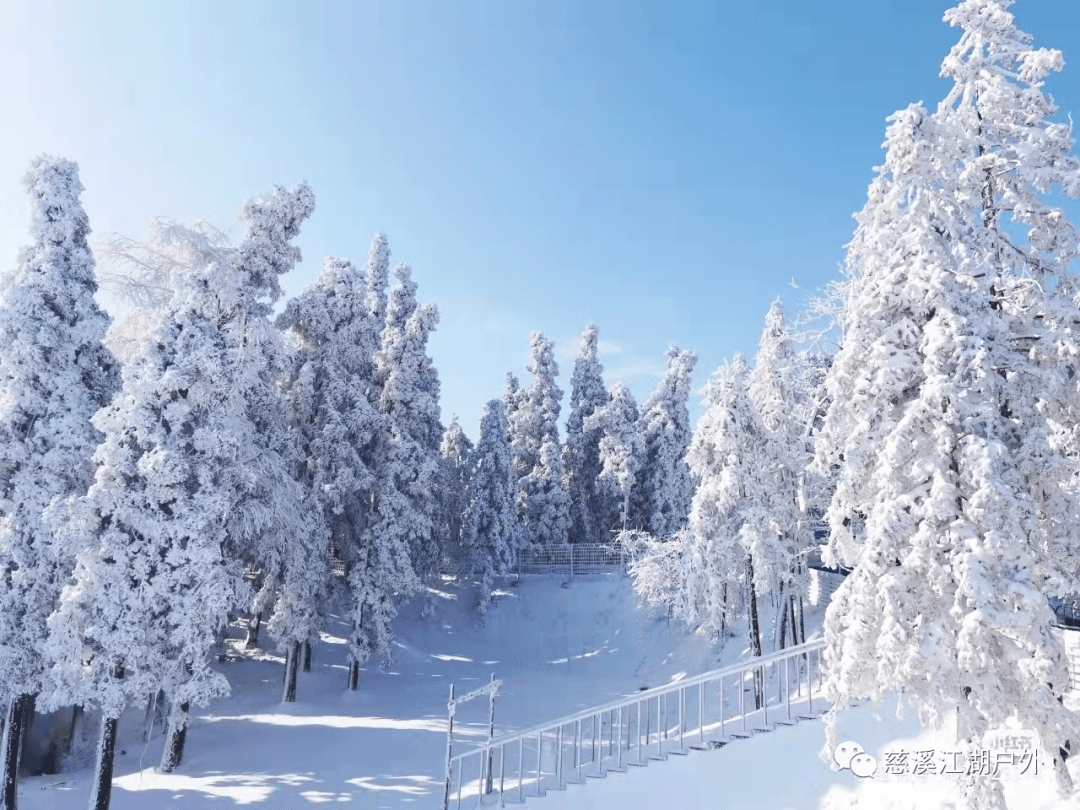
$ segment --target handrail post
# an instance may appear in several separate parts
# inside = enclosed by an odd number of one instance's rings
[[[699,736],[699,744],[704,744],[704,682],[699,683],[698,708]]]
[[[679,743],[680,749],[684,749],[684,728],[685,706],[685,688],[680,687],[679,692],[679,719]]]
[[[574,766],[576,774],[576,779],[580,782],[582,777],[581,774],[580,751],[580,730],[581,724],[579,719],[575,723],[574,748]]]
[[[745,680],[746,670],[743,670],[740,674],[740,688],[739,692],[740,700],[740,711],[742,719],[742,730],[745,734],[746,728],[745,694],[746,688]]]
[[[761,691],[762,701],[763,726],[768,727],[767,711],[767,697],[768,691],[766,687],[767,685],[766,674],[766,665],[762,664],[760,668],[761,669],[762,689]]]
[[[562,777],[563,771],[563,725],[559,724],[557,731],[556,771],[556,789],[562,789],[563,785],[563,781]]]
[[[537,734],[538,745],[537,768],[537,796],[543,795],[541,791],[541,783],[542,775],[541,771],[542,761],[542,737],[543,733],[542,731]]]
[[[505,771],[506,749],[506,744],[502,743],[500,750],[500,775],[499,788],[500,806],[504,806],[505,802],[504,796],[505,788]]]
[[[720,693],[719,697],[720,709],[720,735],[722,739],[725,735],[725,730],[724,726],[726,705],[725,707],[724,684],[724,676],[721,674],[720,681]]]
[[[491,689],[489,695],[489,732],[488,743],[490,744],[494,737],[494,721],[496,692],[495,683],[495,674],[491,673],[490,679]],[[490,746],[487,753],[487,772],[486,793],[490,794],[492,791],[493,750]]]
[[[619,732],[617,746],[618,751],[617,760],[617,767],[621,769],[623,767],[622,738],[623,712],[623,706],[620,704],[619,711],[619,716],[618,720],[619,726]],[[627,733],[629,733],[629,723],[627,723]]]

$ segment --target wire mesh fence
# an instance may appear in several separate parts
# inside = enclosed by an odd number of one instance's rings
[[[508,573],[514,576],[555,574],[571,576],[600,573],[619,573],[625,571],[630,559],[629,552],[620,547],[604,544],[568,544],[555,546],[532,546],[519,550]],[[444,552],[442,570],[444,574],[455,576],[466,576],[473,570],[473,558],[467,549],[455,548]]]

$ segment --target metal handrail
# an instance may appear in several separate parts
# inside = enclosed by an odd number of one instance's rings
[[[747,718],[759,712],[762,725],[771,727],[770,721],[792,722],[792,695],[798,689],[797,706],[805,683],[809,714],[813,715],[814,681],[811,655],[816,653],[817,686],[820,694],[824,638],[809,642],[641,692],[488,741],[450,759],[450,774],[457,767],[457,804],[460,808],[466,760],[479,758],[479,781],[470,776],[470,784],[477,784],[476,807],[483,806],[485,794],[497,793],[503,802],[508,771],[512,789],[523,800],[525,779],[542,796],[544,779],[553,778],[560,789],[569,779],[563,764],[568,743],[573,762],[567,767],[578,777],[603,775],[606,770],[622,769],[625,764],[641,765],[649,759],[666,758],[667,753],[686,753],[684,738],[697,736],[699,747],[706,746],[706,734],[715,741],[717,729],[722,742],[731,736],[748,736]],[[725,680],[740,676],[739,713],[728,716],[725,699]],[[545,735],[556,737],[553,770],[543,771]],[[747,711],[744,685],[750,672],[754,678],[753,689],[762,702]],[[713,698],[719,697],[719,718],[707,707],[706,686],[715,686]],[[677,712],[677,734],[671,736],[672,701],[668,699],[674,695]],[[733,727],[741,721],[741,732],[726,733],[725,724]],[[805,657],[807,674],[804,681],[800,663]],[[696,705],[696,723],[687,711]],[[636,740],[636,760],[623,758],[634,751]],[[508,770],[508,750],[515,761]],[[794,661],[797,679],[793,682],[791,672]],[[766,675],[772,666],[772,686]],[[597,773],[583,773],[592,765]],[[449,807],[449,789],[444,807]],[[534,763],[526,769],[526,758]],[[536,757],[531,755],[534,741]]]
[[[824,639],[815,639],[803,644],[786,648],[768,655],[754,658],[750,661],[714,670],[689,678],[639,692],[616,701],[566,716],[560,720],[553,721],[499,738],[495,738],[480,747],[458,755],[454,759],[471,757],[484,748],[494,748],[506,743],[515,742],[522,737],[532,737],[541,732],[553,730],[558,726],[572,723],[578,720],[591,718],[594,714],[608,712],[648,699],[719,679],[750,671],[776,662],[780,660],[823,649],[825,645]]]

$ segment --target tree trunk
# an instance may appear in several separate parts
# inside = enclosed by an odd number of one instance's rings
[[[354,658],[350,660],[348,679],[348,688],[350,691],[354,691],[358,688],[359,668],[360,670],[359,664]]]
[[[259,632],[261,624],[261,612],[257,612],[249,624],[245,641],[245,649],[253,649],[257,647],[258,643]]]
[[[72,719],[68,731],[67,739],[61,759],[61,765],[63,762],[63,758],[71,753],[76,737],[81,733],[82,725],[85,720],[84,706],[80,705],[75,705],[72,709]]]
[[[312,645],[310,641],[309,641],[304,643],[303,658],[303,672],[311,672]]]
[[[720,618],[720,627],[722,636],[726,629],[727,601],[727,585],[725,582],[722,588],[722,610]]]
[[[756,591],[753,579],[752,556],[747,562],[749,596],[748,601],[750,639],[752,656],[761,657],[762,653],[762,645],[757,605]],[[758,668],[754,673],[756,709],[761,709],[763,702],[764,693],[763,672]]]
[[[190,707],[189,703],[185,702],[174,708],[170,714],[168,734],[160,765],[160,772],[165,773],[171,773],[177,769],[182,762],[186,738]]]
[[[0,793],[0,809],[5,810],[17,810],[18,776],[24,734],[28,725],[26,715],[31,696],[27,695],[14,695],[9,700],[4,727],[3,746],[3,764],[2,783]]]
[[[792,606],[792,644],[803,644],[807,639],[798,632],[798,625],[795,619],[798,615],[798,601],[793,593],[788,600]]]
[[[285,668],[285,675],[282,701],[287,703],[296,701],[297,679],[297,674],[300,651],[300,643],[295,641],[290,641],[288,647]]]
[[[789,613],[791,605],[789,600],[784,600],[781,606],[782,615],[778,634],[779,648],[781,650],[785,649],[785,644],[787,632]],[[794,621],[792,621],[792,631],[794,636]],[[798,643],[793,640],[793,645]]]
[[[798,596],[798,607],[799,629],[800,643],[805,643],[806,639],[804,620],[804,609],[802,597]]]
[[[111,787],[113,772],[115,746],[118,718],[114,717],[103,716],[102,720],[98,759],[90,805],[90,810],[108,810],[111,797]]]
[[[26,701],[23,711],[23,720],[24,724],[22,732],[23,741],[27,739],[33,726],[36,715],[36,703],[37,693],[24,696]]]

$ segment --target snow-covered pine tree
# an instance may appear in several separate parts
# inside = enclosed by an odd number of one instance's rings
[[[801,563],[801,553],[811,545],[812,534],[801,491],[803,472],[812,459],[805,437],[806,401],[809,397],[804,387],[808,382],[806,371],[807,357],[795,351],[792,337],[785,324],[782,304],[777,298],[770,307],[760,341],[754,369],[750,376],[748,394],[759,417],[761,434],[756,473],[761,484],[760,498],[769,516],[768,531],[778,534],[774,558],[759,561],[756,570],[765,564],[776,589],[780,610],[777,632],[779,644],[783,648],[786,629],[790,625],[794,634],[796,628],[793,618],[797,603],[805,594],[805,570]]]
[[[530,542],[539,545],[565,544],[570,522],[570,505],[563,483],[563,474],[561,458],[557,443],[549,437],[545,439],[540,451],[538,462],[531,472],[519,481],[519,512],[522,516],[522,526]],[[522,493],[529,493],[527,498],[522,498]]]
[[[330,558],[341,561],[348,571],[369,558],[365,545],[373,540],[371,500],[378,487],[374,465],[379,446],[389,440],[390,421],[368,397],[376,390],[374,360],[381,326],[372,315],[368,302],[366,279],[345,259],[327,258],[320,279],[287,305],[277,324],[288,331],[294,345],[294,372],[287,390],[302,448],[301,479],[330,532]],[[350,660],[350,685],[355,685],[359,662],[355,653]]]
[[[17,780],[22,737],[51,662],[46,653],[47,620],[74,565],[76,550],[55,544],[41,517],[52,498],[82,494],[93,480],[92,456],[102,436],[89,420],[119,389],[119,367],[101,343],[110,320],[95,303],[94,261],[88,246],[89,222],[79,200],[82,187],[75,162],[43,155],[33,161],[23,181],[30,197],[31,245],[21,251],[14,270],[6,272],[0,284],[0,685],[0,699],[6,699],[0,790],[0,809],[14,810],[17,798]]]
[[[437,371],[426,352],[428,338],[438,321],[438,310],[432,305],[417,306],[411,271],[405,264],[394,269],[395,281],[386,300],[379,348],[374,357],[374,384],[369,388],[386,422],[364,458],[375,479],[374,488],[364,497],[365,511],[355,564],[350,564],[348,583],[352,598],[349,688],[356,689],[360,665],[375,653],[385,655],[384,666],[391,661],[391,624],[401,602],[421,592],[423,579],[436,574],[441,554],[437,534],[438,506],[439,447],[443,431],[439,418]],[[373,247],[369,263],[368,289],[372,289],[371,273],[378,275],[385,249]]]
[[[247,232],[235,249],[235,262],[251,285],[246,297],[251,306],[244,322],[247,332],[243,345],[250,353],[240,367],[251,377],[247,391],[248,415],[262,439],[262,446],[271,461],[258,477],[258,486],[253,488],[240,513],[241,529],[230,533],[255,552],[258,567],[277,584],[268,629],[278,648],[286,653],[283,701],[295,701],[297,665],[300,649],[316,640],[323,620],[320,611],[329,574],[329,531],[321,512],[295,478],[304,455],[298,431],[294,429],[282,390],[292,366],[280,332],[272,320],[273,307],[283,294],[280,277],[293,269],[301,257],[300,250],[290,243],[314,207],[314,197],[306,183],[289,190],[278,188],[261,198],[247,202],[242,210]]]
[[[530,334],[531,359],[526,369],[534,375],[529,387],[515,390],[516,379],[508,376],[505,398],[514,399],[514,405],[508,417],[513,461],[518,481],[518,514],[530,543],[562,544],[567,541],[567,517],[559,517],[566,504],[562,479],[561,462],[557,460],[551,464],[559,468],[558,479],[553,479],[548,467],[542,467],[541,452],[545,442],[551,442],[555,448],[559,447],[558,424],[562,392],[555,380],[559,372],[554,356],[554,341],[546,339],[538,331]],[[563,491],[562,495],[553,494],[555,490]]]
[[[571,381],[570,413],[567,420],[563,460],[565,486],[570,503],[571,521],[569,536],[572,542],[590,543],[609,540],[598,525],[605,518],[597,486],[597,480],[602,469],[599,457],[600,432],[585,430],[585,420],[608,402],[609,397],[602,378],[602,367],[598,358],[598,328],[590,323],[582,334],[580,351],[576,360]]]
[[[367,287],[367,306],[376,323],[382,323],[386,316],[387,298],[387,291],[389,283],[389,262],[390,252],[386,237],[381,233],[376,233],[368,253],[365,271],[365,275]]]
[[[521,533],[518,526],[516,501],[517,485],[511,457],[504,403],[499,400],[492,400],[484,406],[479,439],[473,452],[462,518],[462,546],[471,557],[473,573],[479,575],[478,609],[482,615],[490,605],[494,578],[505,575],[513,563],[520,544]]]
[[[380,383],[380,409],[391,418],[392,432],[385,469],[393,471],[393,485],[409,502],[409,515],[384,513],[383,518],[387,531],[399,531],[409,527],[405,538],[411,549],[414,570],[423,582],[437,576],[442,551],[436,526],[438,508],[437,497],[440,446],[444,428],[440,420],[438,375],[427,349],[428,338],[440,320],[437,308],[430,304],[419,306],[416,300],[416,284],[407,265],[399,264],[394,269],[395,282],[390,292],[379,351],[375,357],[376,376]]]
[[[283,641],[312,635],[312,590],[320,586],[325,552],[311,546],[312,515],[285,461],[251,416],[252,401],[262,399],[261,343],[276,331],[257,314],[276,274],[289,268],[299,256],[289,243],[313,208],[314,198],[305,183],[292,190],[278,188],[245,206],[247,233],[236,249],[221,250],[191,231],[188,282],[172,299],[172,312],[146,336],[149,346],[123,373],[123,390],[92,420],[105,437],[95,454],[96,476],[87,494],[50,507],[49,517],[59,539],[70,551],[81,550],[74,573],[49,621],[48,651],[53,661],[48,708],[73,703],[97,705],[103,712],[101,748],[94,790],[96,807],[107,807],[117,718],[129,700],[166,690],[174,704],[162,769],[179,765],[188,708],[229,690],[224,677],[209,667],[208,654],[217,627],[247,593],[238,559],[228,557],[232,547],[254,547],[276,556],[287,604],[276,610],[277,634]]]
[[[458,417],[454,414],[444,434],[440,452],[440,492],[439,505],[440,509],[439,528],[444,548],[457,550],[461,548],[463,519],[466,491],[468,486],[474,448],[473,444],[459,424]]]
[[[839,464],[839,480],[828,512],[831,559],[856,567],[833,598],[826,615],[828,695],[835,707],[861,695],[880,698],[886,689],[901,689],[924,721],[938,725],[956,717],[959,736],[973,741],[1011,716],[1038,733],[1043,749],[1054,751],[1080,734],[1080,720],[1058,701],[1068,680],[1061,640],[1054,634],[1047,595],[1080,592],[1075,553],[1078,531],[1074,465],[1050,414],[1071,408],[1064,383],[1076,353],[1075,280],[1067,267],[1077,256],[1077,230],[1046,196],[1053,189],[1080,196],[1080,164],[1073,155],[1070,127],[1048,121],[1055,108],[1040,83],[1062,64],[1060,52],[1031,48],[1029,37],[1016,29],[1007,0],[966,0],[945,15],[963,33],[941,68],[955,86],[933,115],[916,104],[890,118],[886,160],[872,183],[846,260],[854,287],[845,319],[845,340],[826,379],[831,402],[816,462],[822,471]],[[1002,806],[999,782],[978,779],[968,793],[972,806]],[[1068,790],[1069,776],[1058,758],[1058,781]]]
[[[651,602],[662,604],[695,629],[718,635],[730,625],[740,604],[746,604],[752,655],[761,656],[762,646],[757,596],[773,585],[770,561],[776,554],[776,532],[768,520],[767,495],[763,490],[768,477],[761,474],[762,425],[748,393],[750,373],[741,355],[737,353],[730,364],[719,367],[704,390],[707,410],[699,422],[686,455],[687,464],[699,483],[693,496],[687,530],[681,530],[670,538],[650,538],[639,550],[632,571],[636,591]],[[756,701],[761,706],[763,682],[756,674]]]
[[[740,536],[748,487],[755,487],[758,479],[758,450],[761,444],[761,424],[748,393],[750,373],[742,356],[737,353],[730,363],[717,369],[704,392],[706,410],[698,424],[687,453],[687,463],[699,483],[693,498],[689,520],[689,539],[687,548],[685,618],[693,627],[717,634],[732,623],[740,601],[739,593],[745,586],[756,598],[757,588],[746,577],[748,552]],[[755,571],[760,577],[763,566],[758,565]]]
[[[504,388],[501,397],[504,406],[505,416],[508,426],[508,431],[514,416],[523,396],[523,392],[518,377],[511,372],[506,372]],[[512,435],[508,432],[508,436]]]
[[[622,383],[617,383],[611,390],[608,403],[584,419],[584,429],[597,432],[600,436],[598,447],[601,470],[597,480],[597,489],[601,506],[598,530],[606,535],[611,531],[638,528],[630,525],[633,490],[643,455],[643,445],[639,432],[639,413],[632,392]]]
[[[642,440],[642,460],[637,472],[635,521],[654,538],[663,539],[686,526],[694,485],[685,462],[685,454],[692,434],[688,406],[692,371],[698,358],[695,353],[672,346],[667,353],[667,367],[656,389],[642,405],[638,429]]]

